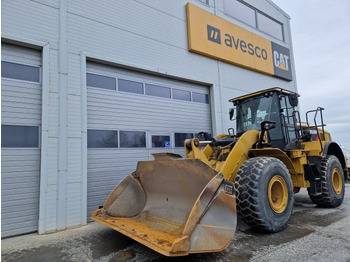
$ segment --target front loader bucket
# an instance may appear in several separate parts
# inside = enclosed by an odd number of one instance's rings
[[[133,239],[166,256],[182,256],[191,253],[212,252],[221,251],[229,244],[233,237],[236,225],[236,205],[233,190],[233,184],[224,180],[222,175],[198,159],[177,159],[173,160],[165,158],[152,161],[139,162],[136,171],[128,176],[111,192],[102,209],[94,211],[92,216],[94,220],[126,235]]]

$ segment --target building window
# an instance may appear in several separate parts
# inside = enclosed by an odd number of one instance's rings
[[[36,66],[32,66],[21,64],[4,61],[1,61],[1,76],[5,78],[9,78],[14,79],[40,83],[40,67]]]
[[[186,139],[190,139],[193,138],[193,133],[175,133],[175,147],[184,147],[184,142]]]
[[[5,148],[38,148],[39,146],[39,127],[37,126],[29,126],[7,125],[2,125],[1,136],[1,146]]]
[[[256,27],[256,23],[255,10],[248,6],[236,0],[224,0],[224,7],[226,14],[227,14],[251,26]]]
[[[284,40],[283,37],[283,29],[282,24],[277,22],[262,14],[258,12],[257,14],[258,22],[258,28],[259,30],[268,34],[282,41]]]
[[[209,0],[198,0],[201,2],[207,5],[209,5]]]
[[[209,96],[206,94],[198,93],[194,92],[192,93],[193,101],[194,102],[196,102],[209,104]]]
[[[172,89],[173,99],[188,101],[191,101],[191,92],[189,91],[174,89]]]
[[[162,97],[167,98],[171,98],[171,89],[166,87],[158,86],[156,85],[146,84],[146,95]]]
[[[88,73],[86,75],[87,86],[91,87],[95,87],[105,89],[112,90],[116,90],[116,79],[112,77],[109,77],[101,75]]]
[[[204,103],[209,104],[209,95],[207,94],[198,93],[174,88],[166,87],[160,85],[150,84],[143,82],[128,80],[120,78],[101,75],[93,73],[86,73],[87,81],[87,86],[94,87],[111,90],[131,93],[138,94],[143,94],[151,96],[160,97],[171,99]]]
[[[107,130],[88,130],[87,136],[88,144],[88,148],[117,148],[118,146],[118,133],[117,131]]]
[[[137,147],[141,147],[145,148],[146,146],[146,134],[145,132],[135,131],[120,131],[120,147],[123,148]]]
[[[152,135],[152,147],[155,148],[169,148],[171,147],[170,142],[170,136],[164,135]]]
[[[143,87],[143,83],[139,82],[131,81],[122,79],[118,79],[118,90],[120,91],[133,93],[140,94],[144,94]]]
[[[284,42],[283,24],[274,20],[263,14],[259,11],[253,7],[247,5],[243,2],[238,0],[224,0],[224,5],[225,13],[253,27],[258,29],[258,30],[276,38]]]

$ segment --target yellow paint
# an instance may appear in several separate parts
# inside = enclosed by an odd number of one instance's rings
[[[259,137],[259,131],[255,130],[250,130],[245,132],[242,136],[240,136],[234,147],[231,151],[223,165],[220,166],[220,169],[216,169],[217,171],[222,173],[225,179],[234,182],[238,170],[243,163],[245,161],[249,159],[248,153],[250,148],[252,148],[253,144],[257,142]]]
[[[334,168],[332,174],[332,183],[333,189],[335,193],[335,194],[340,195],[342,191],[343,185],[343,181],[341,173],[339,169],[338,168]]]
[[[329,132],[325,131],[325,141],[331,141],[331,137]]]
[[[281,176],[277,175],[273,177],[272,177],[269,183],[268,188],[268,198],[270,206],[275,213],[279,214],[284,212],[287,206],[288,202],[288,191],[287,186],[285,181]]]
[[[210,157],[210,156],[213,152],[212,147],[208,145],[203,149],[203,152],[207,159],[208,158]]]
[[[210,165],[208,158],[209,157],[205,155],[205,151],[200,149],[202,148],[201,147],[198,139],[196,138],[192,139],[186,139],[185,142],[185,146],[189,140],[191,144],[191,148],[190,149],[186,147],[185,148],[186,157],[190,159],[199,159],[208,165]],[[207,153],[213,150],[208,148],[208,146],[204,149],[207,150]]]
[[[188,237],[184,237],[180,234],[174,234],[163,231],[158,230],[150,227],[145,224],[139,223],[135,220],[128,218],[113,217],[108,215],[98,216],[102,209],[98,209],[93,212],[92,217],[93,220],[117,231],[125,235],[150,248],[166,256],[183,256],[189,254],[188,250],[184,251],[173,252],[172,248],[173,248],[175,243],[176,245],[175,247],[179,246],[178,243],[179,241],[184,242],[188,242]]]
[[[256,130],[249,130],[240,137],[231,151],[229,148],[219,150],[220,156],[227,153],[229,155],[225,161],[219,161],[215,159],[212,159],[214,153],[219,151],[214,151],[210,145],[206,146],[203,151],[200,146],[196,146],[196,145],[198,139],[185,140],[185,144],[187,144],[189,140],[191,143],[191,148],[185,148],[187,158],[194,159],[199,159],[216,170],[220,173],[222,173],[225,179],[234,182],[236,174],[239,168],[243,163],[245,161],[249,159],[248,155],[250,147],[251,149],[253,144],[257,142],[260,132]],[[227,135],[219,135],[215,138],[222,138],[227,137]],[[210,156],[206,154],[210,152]]]
[[[290,158],[301,158],[303,154],[301,150],[291,150],[290,152],[289,150],[290,156]]]
[[[321,150],[320,142],[318,141],[310,141],[308,142],[302,142],[301,145],[304,151],[307,151],[309,156],[320,156],[324,153]],[[323,148],[325,148],[327,141],[322,141]]]
[[[254,143],[258,141],[260,131],[255,130],[250,130],[241,135],[232,150],[229,148],[219,149],[214,149],[211,145],[207,145],[203,150],[199,147],[195,147],[194,139],[191,141],[192,149],[186,149],[187,158],[195,158],[200,159],[207,164],[219,172],[223,174],[225,179],[234,182],[237,171],[244,162],[249,159],[251,155],[258,157],[265,156],[274,157],[281,160],[286,166],[291,176],[294,187],[306,188],[310,186],[310,181],[305,180],[304,167],[307,163],[307,156],[320,156],[320,144],[318,141],[302,142],[303,149],[295,150],[289,150],[285,152],[277,148],[270,148],[268,147],[260,149],[253,149],[252,147]],[[218,157],[228,153],[228,157],[224,161],[220,161],[213,156],[219,152]],[[222,134],[215,137],[217,138],[224,138],[229,135]],[[322,142],[324,147],[327,142]]]
[[[269,88],[271,89],[267,89],[260,91],[252,93],[242,96],[234,98],[229,100],[231,102],[239,101],[240,100],[244,100],[248,98],[253,97],[269,92],[281,92],[286,95],[293,93],[293,92],[284,89],[278,88]],[[299,93],[298,96],[299,97],[300,97]],[[306,123],[305,125],[307,126]]]
[[[290,152],[290,154],[292,163],[294,168],[295,168],[296,174],[293,176],[291,176],[294,188],[295,187],[300,187],[304,188],[310,186],[310,182],[306,180],[305,181],[304,169],[304,165],[307,164],[307,155],[305,151],[299,150],[293,150],[288,152]]]
[[[250,149],[248,153],[256,157],[264,157],[262,156],[274,157],[282,161],[286,166],[288,170],[291,175],[295,175],[296,173],[296,171],[290,158],[285,152],[278,148],[277,148],[265,147],[267,148],[255,149]]]
[[[278,67],[283,70],[287,71],[286,67],[282,62]]]
[[[189,50],[193,52],[197,53],[247,68],[270,75],[274,75],[274,71],[272,51],[271,41],[266,39],[227,21],[204,10],[188,2],[187,7],[188,31]],[[218,31],[208,30],[208,25],[217,29],[220,30],[220,36]],[[220,39],[221,43],[208,40],[208,36],[214,39]],[[254,49],[254,55],[248,53],[252,53],[251,49]],[[231,46],[226,44],[232,42]],[[250,49],[247,47],[250,43]],[[263,55],[266,50],[266,56]]]
[[[203,151],[199,147],[195,147],[192,140],[192,149],[186,149],[187,157],[190,158],[198,158],[219,172],[223,174],[224,178],[229,181],[234,182],[237,171],[245,161],[252,157],[259,157],[263,156],[274,157],[281,160],[286,166],[290,174],[294,187],[306,188],[310,187],[310,182],[305,179],[305,173],[304,166],[308,164],[308,157],[315,156],[319,157],[323,155],[319,141],[315,141],[301,142],[301,149],[283,151],[277,148],[266,147],[262,148],[253,148],[253,146],[259,139],[260,132],[256,130],[249,130],[239,137],[233,148],[230,145],[221,147],[219,146],[207,145]],[[325,131],[323,136],[322,130],[319,129],[323,150],[329,140],[330,142],[330,137],[329,133]],[[264,90],[229,100],[234,101],[242,100],[267,92],[268,90]],[[334,191],[338,193],[341,186],[336,172],[335,171],[334,180]],[[287,95],[292,92],[278,88],[271,88],[268,91],[275,92],[282,92]],[[222,134],[215,137],[220,138],[230,137],[228,134]],[[308,126],[304,123],[299,123],[300,126],[304,127]]]
[[[294,187],[308,187],[310,186],[309,182],[305,180],[303,164],[306,164],[307,160],[306,159],[306,154],[300,150],[289,151],[290,157],[283,151],[277,148],[272,148],[266,147],[268,148],[256,149],[250,149],[249,152],[252,155],[256,157],[260,157],[264,156],[273,157],[278,159],[282,161],[286,166],[291,176],[292,181]]]

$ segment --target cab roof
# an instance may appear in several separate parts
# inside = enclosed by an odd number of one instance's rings
[[[229,100],[231,102],[235,102],[247,99],[248,98],[249,98],[261,95],[265,93],[272,92],[279,92],[283,94],[290,95],[288,94],[296,93],[285,89],[284,89],[276,87],[273,88],[271,88],[259,91],[242,96],[237,97]],[[299,93],[298,96],[300,96]]]

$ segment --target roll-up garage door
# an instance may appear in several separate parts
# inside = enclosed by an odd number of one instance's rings
[[[193,137],[200,131],[211,133],[211,118],[208,87],[118,68],[112,67],[90,62],[87,66],[88,147],[88,194],[87,199],[88,205],[87,209],[89,218],[93,211],[103,204],[111,190],[126,176],[134,170],[138,161],[143,160],[153,159],[151,154],[157,152],[172,152],[184,155],[184,149],[183,145],[184,139]]]
[[[2,43],[1,73],[2,81],[1,85],[2,135],[2,153],[1,164],[2,168],[1,181],[1,229],[2,237],[5,237],[38,231],[39,201],[40,156],[39,134],[41,122],[41,53],[40,51],[8,44]]]

